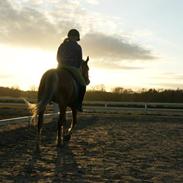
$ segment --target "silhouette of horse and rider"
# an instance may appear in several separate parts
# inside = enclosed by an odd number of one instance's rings
[[[45,72],[42,77],[40,83],[38,91],[38,101],[33,115],[34,117],[38,116],[38,131],[37,138],[38,136],[37,142],[38,148],[40,143],[40,139],[43,122],[43,117],[47,104],[52,101],[58,104],[59,106],[60,113],[58,121],[57,134],[58,138],[57,140],[58,146],[65,144],[65,142],[69,141],[73,130],[77,122],[77,113],[78,111],[82,112],[82,102],[86,91],[86,87],[90,82],[88,73],[89,69],[88,64],[89,58],[88,56],[85,62],[82,58],[82,51],[81,46],[77,43],[80,39],[80,33],[75,29],[71,29],[68,33],[67,38],[61,44],[58,49],[57,54],[58,67],[55,69],[51,69]],[[70,107],[72,111],[72,122],[70,127],[67,131],[65,128],[66,124],[66,107]]]

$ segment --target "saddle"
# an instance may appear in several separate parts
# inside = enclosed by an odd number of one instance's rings
[[[60,70],[65,70],[70,73],[73,78],[77,83],[79,85],[86,86],[85,80],[84,79],[79,68],[77,68],[70,66],[63,66],[58,69]]]

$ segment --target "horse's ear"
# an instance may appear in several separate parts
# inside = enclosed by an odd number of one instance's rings
[[[87,56],[86,62],[90,61],[89,60],[89,56]]]

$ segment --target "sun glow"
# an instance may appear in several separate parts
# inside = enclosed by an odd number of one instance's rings
[[[0,86],[11,87],[17,87],[24,90],[29,90],[32,88],[38,88],[41,77],[46,70],[57,67],[56,55],[56,51],[54,52],[49,52],[41,50],[35,49],[27,49],[18,47],[14,48],[2,45],[0,47],[1,53],[0,66],[1,64],[0,71]],[[89,65],[90,69],[89,73],[91,84],[86,88],[92,89],[97,86],[104,85],[106,90],[108,91],[115,87],[121,87],[128,88],[132,87],[138,88],[142,83],[144,87],[148,87],[147,82],[147,77],[143,77],[145,73],[141,71],[136,70],[129,71],[117,69],[116,70],[110,69],[97,68],[94,64],[94,60],[90,57]]]
[[[56,58],[55,54],[51,52],[47,52],[40,50],[30,49],[18,48],[14,48],[2,46],[0,47],[1,51],[1,58],[0,62],[1,66],[0,70],[2,79],[0,81],[0,86],[17,86],[24,90],[28,90],[32,86],[38,87],[40,79],[43,73],[47,70],[51,68],[55,68],[57,65]]]
[[[87,88],[91,89],[96,86],[97,87],[98,86],[99,88],[104,86],[104,88],[108,91],[110,91],[116,87],[130,88],[137,89],[145,88],[149,88],[151,87],[151,83],[149,82],[151,75],[151,71],[147,69],[147,70],[138,69],[136,70],[131,69],[133,70],[117,69],[107,69],[97,68],[93,66],[91,66],[90,71],[90,79],[91,83],[89,87]]]

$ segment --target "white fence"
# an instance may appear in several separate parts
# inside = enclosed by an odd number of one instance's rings
[[[173,113],[181,115],[183,115],[183,103],[155,103],[135,102],[115,102],[95,101],[87,102],[89,101],[85,102],[84,103],[84,112],[107,112],[105,113],[112,112],[118,113],[125,112],[138,112],[146,114],[149,113],[158,113],[156,112],[163,113]],[[13,124],[17,123],[22,122],[30,124],[31,116],[23,116],[25,117],[20,117],[0,120],[0,125]],[[8,103],[0,102],[0,108],[7,107],[5,106],[12,107],[25,107],[27,106],[23,103]],[[45,114],[46,118],[48,116],[57,116],[58,114],[58,109],[57,105],[53,105],[53,113],[47,114]],[[70,110],[66,113],[70,115]]]
[[[20,117],[7,119],[0,120],[0,126],[12,124],[21,123],[19,122],[23,123],[27,123],[29,126],[32,120],[32,116],[22,116],[24,117]],[[52,116],[56,116],[59,114],[57,113],[52,113],[50,114],[44,114],[45,117]]]
[[[148,113],[153,112],[165,112],[169,111],[170,112],[183,113],[183,103],[156,103],[138,102],[105,102],[97,101],[94,101],[90,102],[84,102],[85,109],[92,109],[98,111],[96,110],[110,111],[114,111],[118,112],[123,111],[132,111]]]

